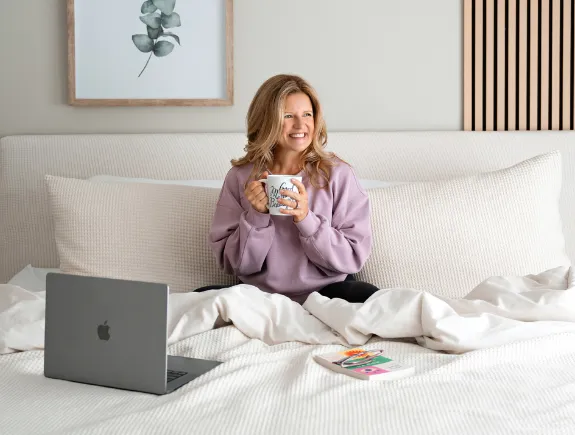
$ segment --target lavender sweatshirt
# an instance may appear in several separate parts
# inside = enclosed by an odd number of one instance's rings
[[[362,268],[370,253],[372,243],[369,200],[350,166],[338,160],[336,166],[331,168],[330,189],[317,189],[312,186],[308,178],[303,172],[299,173],[308,192],[309,214],[300,222],[296,224],[291,216],[276,216],[256,211],[244,196],[244,186],[252,168],[251,164],[232,168],[226,176],[217,205],[209,236],[210,243],[219,265],[225,271],[238,277],[242,282],[256,286],[263,291],[283,294],[297,301],[303,301],[307,295],[331,283],[344,280],[346,276],[357,272]]]

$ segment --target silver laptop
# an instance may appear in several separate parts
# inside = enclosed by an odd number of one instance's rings
[[[46,279],[45,346],[44,375],[51,378],[155,394],[165,394],[173,391],[221,364],[217,361],[167,355],[168,286],[160,284],[54,273],[48,273]]]

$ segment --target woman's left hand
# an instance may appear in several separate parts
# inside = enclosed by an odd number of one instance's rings
[[[277,201],[281,204],[293,208],[291,209],[280,209],[281,214],[285,214],[292,215],[294,222],[301,222],[307,215],[309,211],[307,192],[303,183],[296,179],[291,179],[292,182],[298,189],[300,193],[289,190],[281,190],[280,193],[283,196],[289,197],[290,199],[281,198]]]

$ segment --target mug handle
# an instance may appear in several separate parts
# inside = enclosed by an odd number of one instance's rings
[[[258,182],[260,182],[264,183],[265,187],[264,189],[266,192],[267,195],[268,179],[259,179]]]

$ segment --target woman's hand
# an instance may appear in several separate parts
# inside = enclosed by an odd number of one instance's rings
[[[267,178],[269,172],[265,171],[258,179],[251,182],[247,185],[244,193],[247,199],[255,210],[261,213],[268,213],[268,197],[265,191],[263,183],[257,180],[264,178]]]
[[[280,195],[289,197],[290,199],[281,198],[277,201],[281,204],[293,208],[291,209],[280,209],[280,213],[292,215],[294,222],[301,222],[307,215],[309,211],[307,192],[304,185],[297,179],[291,179],[292,182],[298,189],[300,193],[289,190],[280,190]]]

